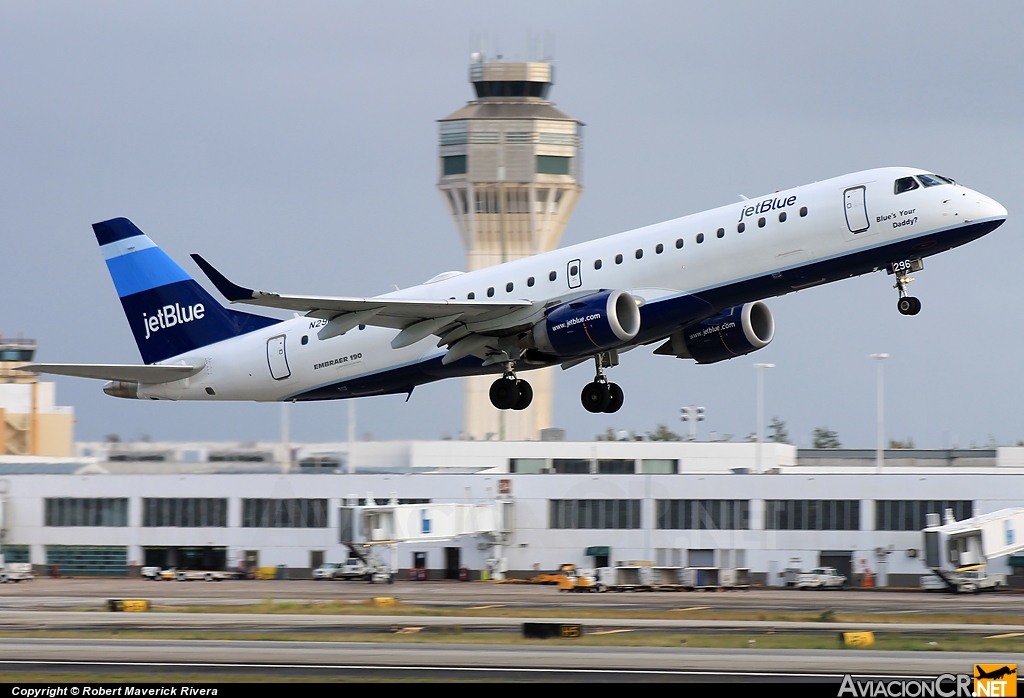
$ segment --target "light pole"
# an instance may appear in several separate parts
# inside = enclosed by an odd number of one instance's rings
[[[774,368],[775,364],[763,363],[756,363],[757,373],[757,432],[755,473],[761,473],[762,455],[762,444],[764,440],[763,433],[764,426],[763,385],[764,368]]]
[[[688,441],[696,441],[697,422],[704,420],[704,407],[690,406],[680,408],[681,412],[680,420],[689,423],[689,436]]]
[[[872,354],[868,357],[877,360],[877,432],[876,455],[876,473],[882,473],[884,458],[884,375],[883,360],[890,356],[886,353],[880,353],[878,354]]]

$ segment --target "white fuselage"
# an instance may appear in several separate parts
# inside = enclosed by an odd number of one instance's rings
[[[956,238],[957,229],[1007,216],[1005,209],[992,199],[964,187],[948,184],[894,194],[894,180],[925,171],[907,168],[886,168],[856,173],[776,193],[473,272],[453,275],[386,295],[396,298],[548,301],[571,298],[600,289],[626,290],[646,306],[682,296],[712,294],[763,278],[755,296],[729,300],[747,302],[882,268],[889,262],[885,250],[919,239],[917,256],[927,256],[966,242],[973,237]],[[337,397],[347,397],[344,382],[402,370],[413,372],[445,354],[434,336],[397,350],[390,345],[398,330],[368,326],[322,341],[316,334],[326,321],[298,316],[267,328],[204,347],[161,363],[205,365],[207,369],[187,380],[139,387],[139,397],[161,399],[274,401],[298,399],[306,392],[339,384]],[[636,344],[669,335],[678,325],[667,324],[663,327],[644,327]],[[772,286],[769,282],[795,270],[808,270],[796,283]],[[816,275],[815,269],[847,264],[849,273]],[[446,377],[433,371],[410,379],[412,385]],[[864,268],[865,251],[878,250],[878,261]]]

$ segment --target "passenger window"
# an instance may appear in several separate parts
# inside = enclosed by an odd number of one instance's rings
[[[699,244],[703,242],[704,240],[704,234],[702,233],[698,233],[696,237],[696,242]]]
[[[489,297],[493,297],[494,295],[494,288],[490,286],[487,290],[487,296]]]
[[[664,249],[664,248],[663,244],[659,243],[658,245],[657,243],[655,250],[657,255],[658,254],[662,254]]]
[[[549,274],[549,280],[553,282],[554,281],[556,280],[557,276],[557,272],[552,270]]]
[[[637,259],[641,259],[643,256],[643,250],[641,249],[637,249],[635,253],[636,260]]]
[[[787,213],[784,211],[779,213],[779,222],[785,222],[787,219]]]
[[[531,276],[531,277],[528,278],[527,282],[527,286],[532,288],[535,284],[535,278]]]
[[[621,254],[617,254],[615,258],[615,263],[617,264],[621,264],[623,260],[623,256]]]
[[[894,194],[899,194],[919,188],[917,181],[912,177],[905,177],[896,180],[894,186]]]
[[[807,207],[801,207],[800,211],[799,212],[800,217],[806,217],[808,213],[808,211]]]
[[[766,221],[765,217],[760,217],[757,223],[759,228],[761,228],[765,227]]]
[[[467,295],[467,299],[470,300],[474,300],[475,298],[475,293],[473,292],[469,292]]]
[[[743,222],[739,222],[737,226],[737,232],[742,234],[745,230],[745,223]]]
[[[932,175],[923,174],[917,176],[923,186],[927,188],[927,187],[938,186],[944,184],[945,182],[941,180],[936,176]]]
[[[506,284],[506,292],[512,292],[514,287],[514,283],[510,282]]]
[[[725,232],[724,228],[719,228],[716,233],[718,238],[722,238],[725,236]]]
[[[307,345],[309,340],[308,339],[308,335],[303,335],[301,339],[301,344],[303,345]]]
[[[598,270],[602,268],[602,260],[599,259],[594,261],[594,270]]]
[[[677,239],[675,245],[677,249],[678,249],[682,248],[684,244],[684,240],[682,238],[678,238],[680,239]]]

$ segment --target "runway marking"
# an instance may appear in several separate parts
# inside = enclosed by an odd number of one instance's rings
[[[493,605],[489,605],[470,607],[466,610],[483,610],[487,609],[502,608],[506,606],[502,604],[495,604]]]
[[[634,632],[636,629],[615,629],[613,630],[599,631],[586,633],[589,635],[606,635],[617,634],[621,633]]]
[[[1020,637],[1024,636],[1024,632],[1012,632],[1014,633],[998,634],[999,635],[986,636],[985,639],[996,639],[1007,638]]]
[[[706,610],[712,608],[709,606],[694,606],[694,607],[671,609],[671,610],[684,612],[687,611]]]
[[[394,632],[397,634],[414,634],[419,632],[424,629],[422,626],[418,627],[412,626],[414,627],[404,627],[399,629]]]

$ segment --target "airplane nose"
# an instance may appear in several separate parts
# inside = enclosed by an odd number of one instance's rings
[[[1000,218],[1006,218],[1008,215],[1007,209],[997,201],[988,197],[983,197],[984,199],[983,204],[987,211],[987,217]]]

